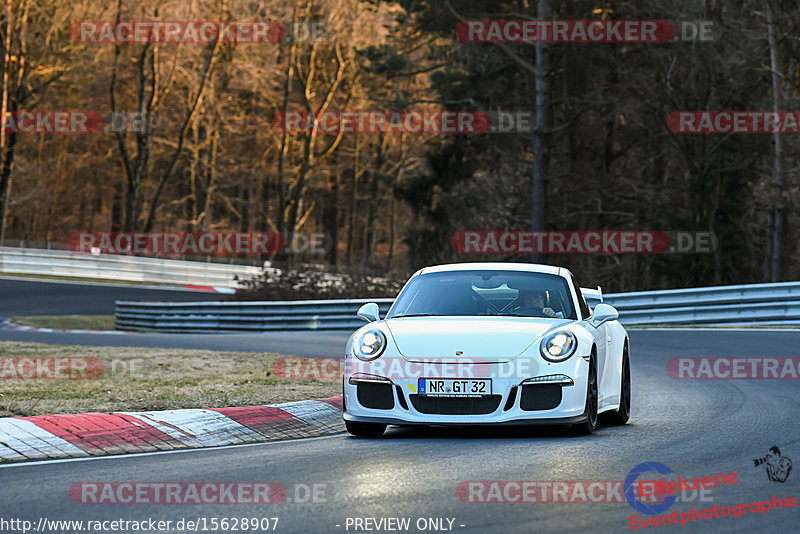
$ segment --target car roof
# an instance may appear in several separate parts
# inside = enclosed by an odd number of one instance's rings
[[[419,270],[415,275],[442,272],[458,271],[477,270],[499,270],[543,273],[564,276],[569,276],[569,271],[561,267],[542,264],[528,263],[502,262],[471,262],[469,263],[456,263],[425,267]]]

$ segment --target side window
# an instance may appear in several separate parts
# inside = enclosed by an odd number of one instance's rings
[[[591,316],[591,312],[587,304],[583,295],[580,290],[580,287],[575,280],[573,276],[571,276],[571,282],[578,298],[578,302],[583,320]]]

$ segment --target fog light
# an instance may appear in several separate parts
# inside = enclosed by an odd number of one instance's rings
[[[521,385],[532,384],[559,384],[563,386],[570,386],[574,385],[573,379],[563,374],[553,374],[542,376],[529,378],[523,381]]]
[[[365,373],[356,373],[350,376],[348,381],[350,385],[355,385],[360,382],[383,383],[391,383],[390,379],[376,375],[369,374]]]

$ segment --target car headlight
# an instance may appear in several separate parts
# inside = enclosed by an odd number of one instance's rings
[[[358,336],[354,342],[354,355],[358,358],[365,361],[370,361],[376,359],[381,356],[387,344],[385,335],[379,329],[369,329]]]
[[[545,360],[552,362],[561,362],[566,360],[576,351],[578,343],[575,335],[569,331],[557,331],[546,336],[542,341],[540,347],[540,353]]]

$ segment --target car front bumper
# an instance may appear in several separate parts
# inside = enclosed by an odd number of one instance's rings
[[[355,373],[346,373],[344,377],[344,419],[349,421],[383,423],[398,425],[472,425],[495,424],[523,425],[532,424],[575,424],[586,420],[585,410],[588,374],[588,363],[583,357],[574,356],[565,362],[554,364],[538,364],[536,376],[565,375],[573,384],[538,383],[522,384],[532,376],[499,376],[495,370],[480,378],[492,378],[492,395],[481,397],[428,397],[417,395],[418,376],[382,376],[379,372],[363,382],[364,375],[356,375],[353,384],[350,379]],[[454,372],[440,374],[434,378],[465,378]]]

